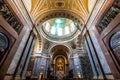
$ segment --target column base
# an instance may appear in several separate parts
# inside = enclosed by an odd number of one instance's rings
[[[8,75],[4,77],[4,80],[13,80],[13,76],[9,75]]]
[[[103,80],[104,78],[102,75],[97,77],[99,78],[97,79],[99,79]]]
[[[15,80],[21,80],[21,79],[20,75],[16,75],[15,78]]]
[[[108,80],[111,79],[109,80],[114,80],[114,79],[113,75],[106,75],[106,77]]]

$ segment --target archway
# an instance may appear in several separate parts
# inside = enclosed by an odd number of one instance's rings
[[[67,76],[67,74],[69,70],[68,68],[69,68],[68,64],[68,60],[69,50],[66,46],[60,45],[56,45],[58,46],[53,47],[51,51],[53,53],[52,58],[52,66],[54,77],[55,77],[59,80],[62,79]]]

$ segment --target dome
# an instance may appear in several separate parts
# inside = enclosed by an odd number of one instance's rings
[[[77,28],[78,24],[69,19],[65,18],[54,18],[49,20],[48,20],[45,22],[40,26],[42,31],[42,35],[49,40],[54,41],[59,41],[60,42],[69,40],[73,38],[74,36],[75,38],[75,34],[78,33],[78,26]]]

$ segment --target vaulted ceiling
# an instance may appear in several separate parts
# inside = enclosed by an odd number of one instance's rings
[[[73,20],[79,23],[81,23],[81,25],[85,25],[84,24],[88,18],[90,13],[92,10],[95,4],[96,0],[23,0],[24,3],[26,7],[34,22],[38,25],[43,22],[51,18],[60,17],[68,18]]]

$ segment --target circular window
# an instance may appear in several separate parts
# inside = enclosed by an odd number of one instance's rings
[[[74,38],[77,33],[78,35],[78,30],[79,32],[78,28],[78,24],[69,19],[63,18],[54,18],[52,19],[51,19],[43,23],[41,27],[40,25],[40,29],[43,31],[41,31],[43,36],[48,39],[54,41],[58,41],[59,39],[59,43],[61,41],[64,41],[69,39],[69,40]]]
[[[0,52],[4,52],[4,51],[8,46],[8,40],[6,36],[7,35],[5,35],[2,33],[0,33]]]

